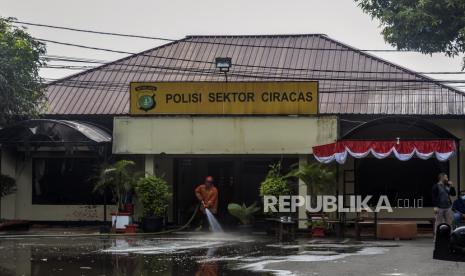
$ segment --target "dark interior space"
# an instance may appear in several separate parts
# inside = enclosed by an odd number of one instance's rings
[[[413,158],[408,161],[400,161],[394,158],[379,159],[373,158],[367,158],[365,159],[359,159],[355,160],[355,183],[356,193],[363,196],[370,195],[374,195],[371,203],[376,204],[380,195],[387,195],[391,204],[396,205],[398,199],[409,199],[411,205],[416,200],[422,198],[424,207],[432,207],[431,191],[432,187],[437,181],[437,177],[440,172],[449,173],[449,162],[440,162],[434,158],[423,160],[417,158]]]
[[[196,186],[203,183],[205,177],[209,175],[213,176],[215,186],[217,187],[219,196],[218,217],[221,223],[225,225],[234,224],[235,218],[231,217],[227,210],[227,205],[230,203],[246,204],[247,206],[256,202],[261,205],[261,200],[259,194],[260,183],[264,180],[268,172],[270,165],[281,161],[284,172],[289,169],[292,165],[298,162],[298,158],[288,157],[284,158],[278,157],[210,157],[206,158],[181,158],[175,159],[175,192],[174,196],[176,221],[181,224],[185,222],[189,219],[198,203],[194,194],[194,190]]]
[[[32,183],[33,187],[32,200],[32,204],[45,204],[50,205],[55,204],[60,205],[87,204],[85,205],[103,204],[103,196],[93,192],[95,176],[100,163],[98,158],[33,158],[33,179]]]

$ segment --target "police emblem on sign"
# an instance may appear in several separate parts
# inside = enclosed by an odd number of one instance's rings
[[[147,92],[139,96],[138,101],[138,108],[146,112],[150,110],[155,108],[156,106],[155,94],[153,92],[157,90],[158,89],[154,86],[141,86],[136,88],[136,91],[140,91]]]

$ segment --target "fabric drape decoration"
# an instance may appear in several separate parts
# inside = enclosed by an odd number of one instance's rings
[[[349,140],[342,140],[334,143],[313,147],[313,153],[315,158],[322,163],[329,163],[333,161],[344,164],[348,155],[357,158],[363,158],[367,156],[371,153],[375,158],[382,159],[394,154],[397,159],[405,162],[415,156],[425,160],[434,157],[440,161],[446,161],[456,152],[456,144],[454,140],[419,140],[391,141]]]

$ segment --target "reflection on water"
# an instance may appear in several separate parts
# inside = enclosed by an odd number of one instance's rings
[[[310,261],[347,254],[356,254],[364,251],[356,246],[338,247],[324,247],[316,245],[277,245],[264,238],[249,238],[242,236],[188,235],[184,234],[157,238],[139,238],[135,237],[117,238],[58,238],[36,239],[20,239],[0,240],[0,275],[31,275],[35,276],[50,275],[84,275],[89,276],[118,275],[187,275],[206,276],[229,275],[271,275],[273,271],[266,271],[262,266],[268,262],[284,261],[288,258],[294,261]]]
[[[13,239],[0,241],[0,248],[2,252],[7,253],[0,256],[0,275],[31,275],[35,276],[50,275],[84,275],[88,276],[107,275],[197,275],[215,276],[220,275],[270,275],[232,269],[230,261],[213,260],[213,257],[230,256],[242,253],[247,254],[246,250],[240,249],[241,245],[234,245],[237,241],[221,237],[216,239],[210,237],[173,237],[167,238],[156,238],[152,239],[131,237],[127,238],[81,238]]]

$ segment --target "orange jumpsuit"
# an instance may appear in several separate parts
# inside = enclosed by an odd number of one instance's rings
[[[206,208],[208,208],[213,214],[217,214],[218,202],[218,192],[216,187],[212,185],[209,189],[206,184],[202,184],[198,186],[197,186],[195,190],[196,195],[199,200],[204,202]],[[202,210],[203,210],[204,206],[201,206]]]

